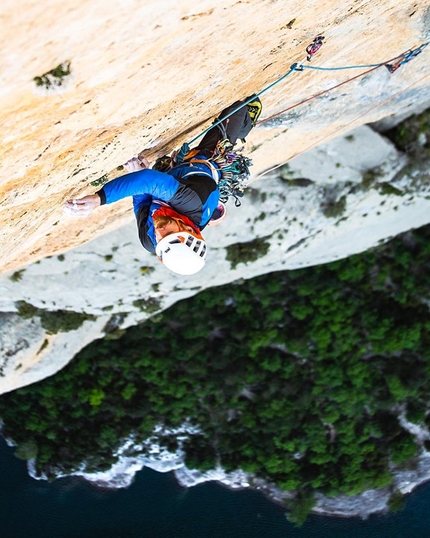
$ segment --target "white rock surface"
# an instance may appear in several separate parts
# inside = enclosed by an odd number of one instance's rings
[[[95,321],[85,321],[81,327],[73,331],[59,333],[55,335],[49,335],[42,327],[38,317],[31,320],[24,320],[14,313],[0,313],[0,393],[8,392],[14,388],[28,385],[50,376],[62,369],[78,351],[87,345],[94,339],[94,335],[100,334],[110,316],[101,316]]]

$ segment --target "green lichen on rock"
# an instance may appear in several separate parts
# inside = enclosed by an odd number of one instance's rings
[[[133,306],[137,308],[141,311],[151,314],[156,312],[162,309],[162,305],[160,299],[152,297],[145,299],[138,299],[132,302]]]
[[[403,192],[399,189],[395,187],[391,184],[387,182],[384,182],[380,184],[378,189],[381,194],[387,195],[391,195],[402,196]]]
[[[112,315],[108,321],[103,329],[103,331],[107,340],[115,340],[120,338],[124,335],[126,331],[125,329],[121,329],[121,325],[122,325],[127,315],[126,313],[117,313]]]
[[[314,181],[311,180],[307,178],[298,177],[300,178],[284,179],[284,180],[289,186],[294,187],[307,187],[314,184]]]
[[[141,265],[140,270],[141,275],[148,275],[152,274],[155,270],[155,268],[151,266],[142,266]]]
[[[376,168],[369,169],[362,173],[362,177],[361,186],[364,190],[368,190],[374,186],[378,181],[378,180],[384,176],[384,173],[380,167],[374,167]]]
[[[16,271],[9,277],[12,282],[17,282],[21,280],[25,269],[20,270]]]
[[[257,238],[251,241],[242,243],[236,243],[225,248],[227,252],[226,258],[231,264],[231,268],[234,270],[239,263],[248,263],[253,262],[264,256],[268,253],[270,247],[270,243],[268,240],[269,236],[261,238]]]
[[[37,87],[41,87],[48,90],[56,88],[62,86],[67,78],[71,75],[71,61],[65,61],[49,71],[40,76],[37,76],[33,79]]]
[[[19,301],[15,304],[18,310],[18,315],[24,319],[31,319],[35,317],[39,317],[43,328],[45,329],[48,334],[56,334],[60,332],[68,332],[78,329],[86,320],[93,320],[97,319],[94,315],[66,310],[61,310],[51,311],[38,308],[25,301]]]
[[[282,180],[287,181],[293,179],[294,175],[294,173],[291,169],[289,164],[286,164],[282,166],[279,171],[279,178]]]
[[[326,218],[334,218],[341,217],[344,213],[346,209],[346,196],[343,196],[337,200],[331,200],[327,201],[322,204],[322,212]]]
[[[430,108],[419,115],[413,115],[402,122],[392,129],[383,134],[392,141],[400,151],[405,152],[411,159],[420,161],[430,158]]]
[[[108,174],[104,174],[104,175],[97,179],[91,182],[90,181],[90,185],[94,187],[98,187],[102,186],[108,182]]]
[[[38,356],[42,351],[48,347],[49,343],[48,339],[45,338],[42,344],[37,353]]]

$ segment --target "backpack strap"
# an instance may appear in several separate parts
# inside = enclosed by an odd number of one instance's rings
[[[188,160],[187,158],[186,162],[191,165],[196,164],[204,164],[210,170],[213,180],[218,184],[220,177],[220,172],[219,168],[214,165],[210,160],[202,159],[192,159]],[[197,172],[191,172],[187,174],[186,173],[184,177],[188,175]]]

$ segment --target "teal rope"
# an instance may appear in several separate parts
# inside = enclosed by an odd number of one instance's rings
[[[301,71],[305,69],[309,69],[327,71],[333,71],[350,69],[363,68],[367,68],[380,67],[396,60],[400,60],[402,58],[406,63],[420,53],[424,48],[430,44],[430,42],[425,42],[418,47],[410,50],[402,54],[391,60],[390,60],[376,64],[358,65],[353,66],[333,67],[322,67],[298,64],[294,64],[297,71]]]
[[[207,133],[208,131],[222,123],[223,121],[231,116],[241,109],[256,98],[260,96],[290,75],[296,68],[297,64],[293,64],[290,68],[288,72],[278,79],[259,92],[260,93],[255,94],[232,111],[223,117],[212,124],[210,126],[195,137],[187,144],[192,145],[196,140]]]
[[[385,63],[379,63],[379,64],[357,65],[353,66],[333,67],[322,67],[303,65],[299,65],[297,69],[295,70],[311,69],[316,70],[329,71],[344,70],[348,69],[365,68],[379,67],[383,65],[385,65]]]

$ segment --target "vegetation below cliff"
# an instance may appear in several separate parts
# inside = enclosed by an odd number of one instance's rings
[[[419,450],[413,437],[399,425],[398,412],[404,405],[409,420],[420,424],[426,421],[430,383],[430,318],[428,304],[430,281],[430,226],[406,234],[367,253],[323,266],[272,274],[205,291],[191,299],[179,303],[143,325],[129,329],[121,338],[93,342],[56,376],[0,397],[0,412],[5,434],[18,444],[17,455],[26,459],[36,457],[36,469],[53,477],[58,470],[68,473],[87,463],[87,471],[106,469],[117,459],[113,452],[132,434],[137,444],[153,435],[156,424],[166,427],[156,440],[172,452],[179,447],[176,437],[165,432],[186,422],[200,427],[201,433],[180,442],[189,468],[210,469],[219,461],[227,471],[239,468],[270,480],[285,490],[318,490],[330,494],[345,493],[352,494],[392,483],[388,462],[403,463]]]

